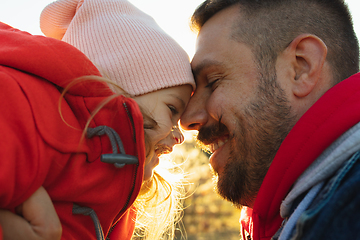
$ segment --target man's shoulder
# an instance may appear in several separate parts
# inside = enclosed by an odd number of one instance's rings
[[[297,234],[300,238],[296,239],[360,239],[360,233],[358,230],[360,227],[360,221],[358,221],[358,217],[360,214],[360,193],[358,189],[360,185],[360,152],[358,152],[353,155],[337,173],[329,179],[308,210],[305,211],[300,218],[297,224]]]

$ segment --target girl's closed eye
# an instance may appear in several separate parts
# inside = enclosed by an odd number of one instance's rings
[[[177,108],[172,105],[168,105],[168,107],[170,110],[172,114],[173,115],[177,115],[179,113],[177,109],[175,109]]]

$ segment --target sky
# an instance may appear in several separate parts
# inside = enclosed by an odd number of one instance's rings
[[[196,34],[192,32],[189,27],[189,20],[196,7],[204,1],[202,0],[128,0],[133,4],[153,17],[161,27],[181,45],[192,58],[195,51]],[[42,35],[39,25],[39,17],[41,12],[44,7],[54,0],[2,0],[0,4],[0,21],[19,29],[34,34]],[[359,40],[360,38],[360,0],[345,0],[349,7],[353,17],[354,28]]]

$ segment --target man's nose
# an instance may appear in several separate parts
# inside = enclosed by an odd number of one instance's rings
[[[205,102],[206,102],[205,98],[202,98],[200,94],[198,95],[195,93],[191,98],[185,110],[180,119],[180,124],[183,129],[188,130],[198,130],[204,125],[205,125],[208,120],[208,115]]]

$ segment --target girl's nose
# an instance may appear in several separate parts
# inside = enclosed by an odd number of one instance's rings
[[[177,125],[173,127],[171,131],[174,139],[175,139],[175,144],[181,144],[184,140],[184,136],[178,126]]]

